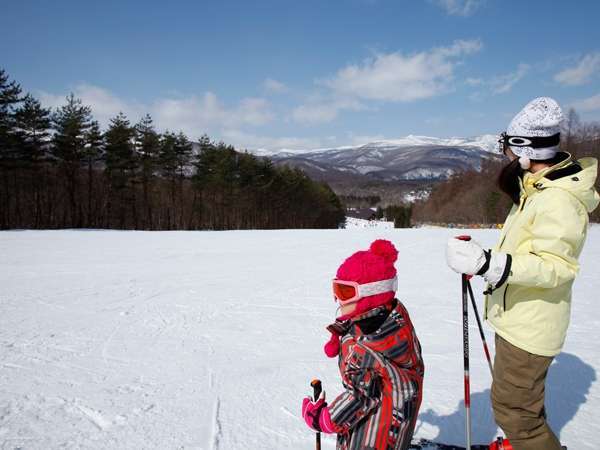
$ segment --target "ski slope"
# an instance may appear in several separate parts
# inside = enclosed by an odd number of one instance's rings
[[[96,448],[101,449],[314,449],[314,436],[299,417],[300,404],[312,378],[320,377],[330,399],[341,391],[336,361],[325,357],[321,348],[329,336],[324,327],[334,318],[335,306],[330,293],[330,280],[343,259],[377,238],[391,239],[399,249],[399,296],[408,307],[423,347],[426,370],[423,403],[415,436],[464,445],[460,280],[444,263],[445,240],[458,230],[431,228],[401,230],[354,227],[346,230],[191,232],[63,231],[14,231],[0,232],[0,449]],[[600,432],[600,389],[599,304],[600,227],[592,227],[582,259],[582,270],[575,285],[572,321],[565,350],[556,360],[549,375],[547,408],[551,424],[571,450],[597,449]],[[473,315],[470,322],[474,443],[487,443],[497,435],[489,403],[490,379]],[[498,230],[474,230],[470,233],[483,244],[493,245]],[[333,437],[323,438],[323,449],[335,449]],[[480,296],[482,284],[475,279],[474,290]]]

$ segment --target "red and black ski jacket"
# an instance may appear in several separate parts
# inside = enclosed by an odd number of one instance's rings
[[[338,434],[337,450],[355,450],[364,449],[381,450],[404,449],[408,448],[414,429],[422,396],[422,384],[424,369],[420,345],[406,309],[399,300],[394,300],[393,309],[378,328],[366,334],[356,322],[349,323],[347,332],[342,338],[339,359],[339,368],[345,390],[329,406],[330,415],[335,429]],[[371,316],[382,313],[379,308],[370,312]]]

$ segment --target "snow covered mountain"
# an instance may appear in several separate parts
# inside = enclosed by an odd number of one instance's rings
[[[431,137],[410,135],[402,139],[372,142],[364,145],[320,149],[268,151],[259,149],[255,153],[260,156],[269,156],[276,164],[285,164],[303,169],[311,177],[328,181],[334,181],[351,178],[366,178],[375,181],[397,181],[438,180],[447,178],[455,173],[471,169],[479,170],[483,161],[495,157],[497,142],[497,135],[485,135],[472,138],[456,138],[444,139]]]

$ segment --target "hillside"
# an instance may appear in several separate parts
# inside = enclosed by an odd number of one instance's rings
[[[383,204],[409,201],[420,193],[430,191],[431,187],[438,182],[447,179],[454,174],[472,170],[480,170],[484,161],[497,158],[495,153],[497,136],[485,135],[473,138],[460,138],[444,139],[420,136],[409,136],[403,139],[374,142],[358,146],[349,146],[329,149],[289,150],[270,152],[259,150],[255,154],[271,158],[277,165],[287,165],[301,169],[314,179],[327,181],[338,195],[379,195],[382,199]]]

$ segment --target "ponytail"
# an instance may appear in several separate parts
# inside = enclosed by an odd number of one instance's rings
[[[519,180],[522,176],[524,171],[522,169],[518,159],[515,159],[503,167],[498,177],[497,182],[498,187],[506,194],[507,194],[514,204],[519,204],[520,194],[520,185]]]

